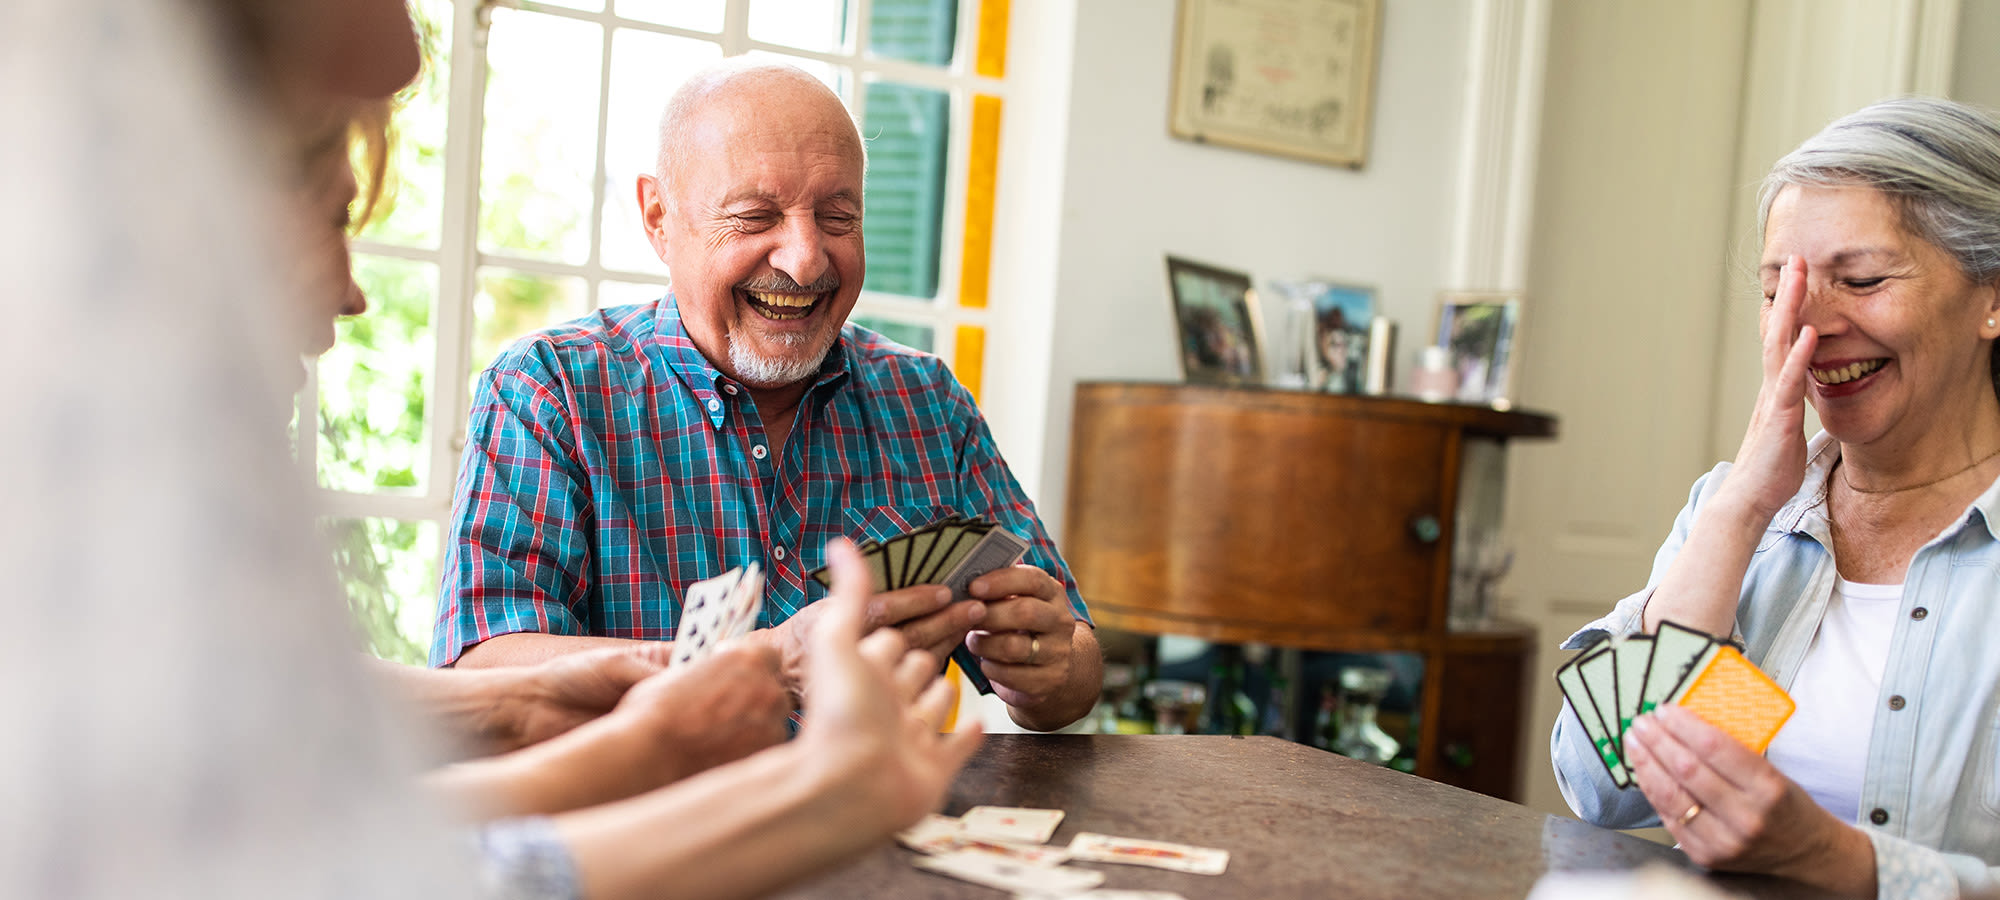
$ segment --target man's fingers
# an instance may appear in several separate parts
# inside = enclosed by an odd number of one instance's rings
[[[937,658],[928,650],[915,650],[906,653],[898,664],[894,674],[900,697],[907,702],[918,695],[930,681],[938,677],[938,669]]]
[[[847,642],[858,639],[864,630],[864,616],[871,592],[872,578],[860,555],[851,542],[838,537],[828,542],[827,555],[831,585],[827,599],[828,607],[820,616],[822,620],[814,624],[814,632],[828,634],[826,639]]]
[[[998,600],[1017,595],[1039,597],[1052,601],[1064,593],[1062,585],[1045,571],[1037,567],[1026,565],[1017,565],[996,570],[974,579],[968,587],[969,593],[976,598],[992,600]]]
[[[949,589],[935,585],[919,585],[876,594],[870,600],[868,606],[868,619],[870,627],[898,626],[910,620],[932,614],[949,605],[951,596]]]
[[[925,616],[904,622],[896,627],[913,647],[933,648],[943,646],[947,655],[952,647],[964,639],[967,632],[988,618],[987,604],[968,602],[953,605]]]
[[[948,716],[956,699],[956,688],[949,680],[933,675],[927,686],[921,686],[921,693],[911,692],[916,697],[911,709],[925,725],[926,730],[934,732],[940,729]]]
[[[895,629],[877,629],[860,640],[859,651],[861,656],[885,674],[894,673],[910,646],[903,635]]]
[[[1015,596],[1009,599],[989,603],[983,620],[978,625],[979,630],[992,632],[1013,631],[1026,631],[1046,634],[1066,632],[1074,627],[1074,618],[1066,602],[1055,602],[1032,596]]]
[[[1046,660],[1048,650],[1054,639],[1044,640],[1035,635],[1014,631],[1004,632],[975,632],[969,636],[968,643],[972,651],[981,658],[1019,664],[1030,663],[1030,656],[1039,656],[1038,662]]]

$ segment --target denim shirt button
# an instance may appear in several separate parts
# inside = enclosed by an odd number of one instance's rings
[[[1900,710],[1904,708],[1906,704],[1905,698],[1900,695],[1894,695],[1888,701],[1888,707],[1892,710]]]
[[[1928,614],[1927,609],[1923,607],[1916,607],[1911,611],[1910,615],[1913,620],[1922,620],[1926,618]]]
[[[1889,819],[1889,813],[1884,809],[1880,808],[1876,808],[1869,814],[1869,818],[1872,823],[1879,826],[1888,824]]]

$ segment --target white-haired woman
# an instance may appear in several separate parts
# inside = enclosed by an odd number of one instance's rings
[[[1635,722],[1624,743],[1640,791],[1620,791],[1610,782],[1573,717],[1565,711],[1552,735],[1555,766],[1565,796],[1584,819],[1616,828],[1664,824],[1694,861],[1713,868],[1778,874],[1861,897],[1990,896],[2000,887],[2000,726],[2000,573],[2000,218],[2000,121],[1982,110],[1943,100],[1903,99],[1876,104],[1835,122],[1777,163],[1761,190],[1763,383],[1738,456],[1699,479],[1658,557],[1648,586],[1565,642],[1578,648],[1606,634],[1651,633],[1664,620],[1743,640],[1748,657],[1789,690],[1799,707],[1762,757],[1682,709],[1668,706]],[[1810,402],[1825,430],[1807,441],[1802,421]]]

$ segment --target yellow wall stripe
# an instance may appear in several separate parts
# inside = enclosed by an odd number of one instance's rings
[[[956,325],[954,359],[951,368],[957,378],[972,396],[975,402],[979,401],[981,393],[985,336],[984,328],[976,325]]]
[[[981,94],[973,96],[971,129],[959,292],[959,304],[964,307],[985,308],[988,303],[999,133],[1001,121],[1002,102],[999,97]]]
[[[975,73],[980,76],[998,79],[1004,77],[1007,51],[1009,20],[1009,0],[982,0],[980,7],[975,65]]]

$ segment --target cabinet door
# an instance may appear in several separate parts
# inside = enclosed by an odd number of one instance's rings
[[[1338,407],[1309,396],[1273,401],[1148,400],[1079,392],[1070,488],[1070,561],[1090,603],[1130,626],[1162,627],[1224,639],[1265,640],[1306,647],[1336,643],[1359,632],[1413,634],[1426,629],[1436,596],[1448,466],[1455,468],[1448,426],[1331,412]]]

